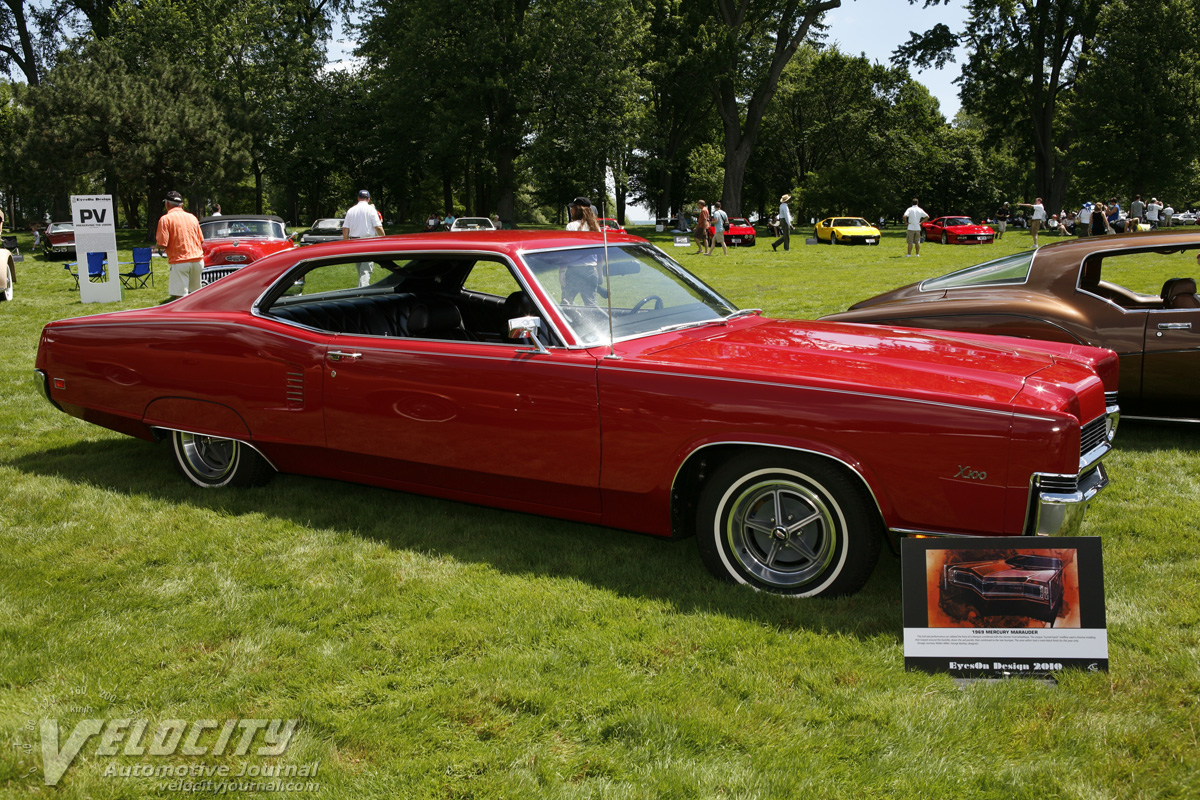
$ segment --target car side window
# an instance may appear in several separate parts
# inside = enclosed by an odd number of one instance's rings
[[[291,273],[276,287],[274,299],[259,309],[267,317],[335,334],[509,344],[519,344],[508,338],[507,319],[538,314],[536,306],[530,301],[505,262],[438,254],[398,263],[381,256],[370,262],[322,261],[300,274]],[[556,333],[543,327],[543,342],[553,345],[560,343]],[[285,283],[290,287],[278,294]]]
[[[1079,284],[1081,289],[1100,296],[1126,309],[1155,311],[1197,307],[1195,277],[1200,270],[1196,260],[1197,249],[1167,253],[1153,252],[1121,253],[1105,256],[1097,263],[1085,264]]]

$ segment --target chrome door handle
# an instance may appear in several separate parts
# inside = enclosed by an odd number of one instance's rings
[[[1159,323],[1157,326],[1159,330],[1191,330],[1191,323],[1185,322],[1180,322],[1178,323]]]
[[[361,358],[363,354],[356,352],[330,351],[327,354],[328,359],[335,362],[339,362],[345,360],[355,361]]]

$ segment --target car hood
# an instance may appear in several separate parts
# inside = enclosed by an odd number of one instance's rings
[[[987,226],[974,224],[970,225],[948,225],[943,229],[960,234],[972,234],[993,233],[992,229]]]
[[[880,232],[875,227],[849,226],[835,226],[831,229],[844,236],[857,235],[862,235],[879,236]]]
[[[683,340],[641,352],[636,358],[683,371],[710,371],[732,379],[809,386],[854,392],[998,407],[1010,406],[1032,376],[1053,369],[1055,381],[1079,386],[1095,382],[1087,420],[1103,411],[1103,383],[1093,379],[1093,367],[1086,358],[1073,359],[1071,351],[1042,347],[1044,343],[1010,338],[866,325],[761,319],[752,324],[715,330],[711,327],[683,331]],[[1079,409],[1063,407],[1062,398],[1047,396],[1043,408],[1055,408],[1077,414]],[[1100,354],[1107,352],[1088,348],[1091,353]]]

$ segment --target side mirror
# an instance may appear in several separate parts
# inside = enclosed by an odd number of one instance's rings
[[[541,319],[535,315],[508,319],[508,338],[530,342],[534,345],[534,349],[518,351],[520,352],[545,353],[549,352],[541,341],[538,335],[541,325]]]

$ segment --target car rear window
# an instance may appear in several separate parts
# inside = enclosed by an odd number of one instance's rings
[[[991,285],[1003,285],[1022,284],[1027,281],[1035,251],[1031,250],[991,261],[924,281],[920,286],[920,291],[938,291],[957,288]]]

